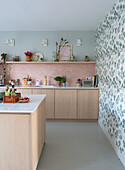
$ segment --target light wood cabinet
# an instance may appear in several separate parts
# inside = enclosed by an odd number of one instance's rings
[[[76,119],[77,117],[77,90],[55,90],[55,119]]]
[[[33,94],[46,94],[46,103],[45,103],[46,117],[48,119],[54,119],[54,90],[44,89],[33,89]]]
[[[90,120],[94,119],[98,119],[99,105],[99,90],[78,90],[78,119],[89,119],[87,120],[92,119]]]
[[[16,92],[20,92],[20,93],[25,95],[26,94],[32,94],[32,89],[28,89],[24,88],[26,89],[18,88]]]
[[[30,88],[18,88],[17,91],[22,93],[23,94],[46,94],[46,101],[45,105],[46,115],[46,119],[65,119],[70,120],[68,119],[79,120],[96,120],[98,119],[99,111],[99,89],[52,89]]]

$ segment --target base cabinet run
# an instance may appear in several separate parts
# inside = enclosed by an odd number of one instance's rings
[[[65,119],[70,120],[68,119],[79,120],[96,120],[98,119],[99,107],[99,89],[56,89],[37,89],[33,88],[35,89],[18,89],[18,91],[20,91],[25,94],[46,94],[46,102],[45,106],[46,112],[46,118],[49,119]]]

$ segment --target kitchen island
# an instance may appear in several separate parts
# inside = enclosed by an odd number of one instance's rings
[[[3,170],[36,170],[39,159],[41,153],[45,142],[45,136],[46,132],[45,123],[45,101],[46,95],[29,95],[27,96],[31,99],[29,103],[23,103],[7,104],[1,103],[0,106],[0,169]]]

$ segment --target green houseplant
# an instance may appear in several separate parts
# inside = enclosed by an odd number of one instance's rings
[[[57,86],[60,86],[61,85],[62,77],[60,76],[58,76],[53,79],[57,82]]]
[[[66,76],[64,76],[63,75],[62,80],[63,87],[66,87]]]

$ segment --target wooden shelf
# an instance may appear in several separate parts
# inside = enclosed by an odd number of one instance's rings
[[[86,62],[82,61],[72,62],[64,62],[66,61],[60,62],[55,62],[49,61],[37,62],[33,62],[19,61],[6,61],[6,64],[96,64],[96,61],[92,61]]]

